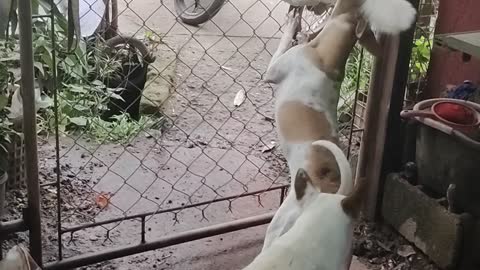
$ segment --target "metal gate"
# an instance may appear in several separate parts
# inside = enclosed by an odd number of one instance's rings
[[[278,43],[288,6],[272,0],[227,1],[217,16],[200,27],[187,26],[178,21],[172,1],[120,1],[110,16],[113,23],[107,24],[106,32],[120,37],[119,45],[131,44],[130,37],[134,37],[146,45],[153,62],[148,62],[136,48],[106,48],[103,40],[80,42],[71,47],[60,10],[54,6],[44,15],[33,15],[34,30],[31,42],[34,54],[31,67],[52,99],[52,106],[39,112],[37,130],[23,130],[32,138],[38,131],[38,161],[42,206],[43,261],[46,269],[64,269],[88,265],[268,223],[286,192],[288,185],[288,173],[285,161],[277,147],[273,116],[274,88],[262,82],[269,60]],[[349,61],[339,107],[341,143],[355,166],[360,142],[372,57],[356,47]],[[136,111],[129,107],[122,107],[115,101],[127,99],[103,78],[125,66],[125,58],[129,65],[141,69],[148,65],[147,78],[144,88],[136,86],[141,114],[136,121],[129,119],[125,113],[116,116],[114,121],[104,121],[102,112],[114,105],[129,112]],[[134,70],[130,70],[119,87],[128,88],[126,81],[136,79]],[[312,25],[320,17],[306,14],[305,25]],[[87,16],[100,16],[92,4]],[[32,250],[34,255],[41,256],[42,252]],[[27,152],[34,153],[32,145]],[[41,235],[37,229],[32,235]]]

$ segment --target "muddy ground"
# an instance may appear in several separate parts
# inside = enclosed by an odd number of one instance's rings
[[[149,87],[158,88],[165,87],[165,80],[171,84],[170,88],[161,90],[172,94],[161,106],[166,124],[154,129],[145,129],[126,143],[98,143],[84,134],[63,134],[60,138],[60,170],[56,169],[55,139],[53,135],[39,137],[40,178],[42,186],[42,216],[45,263],[58,260],[59,240],[64,258],[82,254],[93,253],[110,248],[140,243],[141,237],[141,224],[138,219],[118,222],[62,234],[60,239],[57,234],[58,218],[64,231],[78,226],[150,211],[159,211],[180,207],[180,210],[146,217],[145,229],[147,241],[176,233],[273,211],[278,207],[281,192],[275,191],[188,208],[192,204],[268,188],[288,183],[288,174],[283,157],[277,148],[270,149],[276,137],[273,121],[274,90],[261,80],[273,51],[278,43],[279,23],[283,22],[286,7],[273,0],[260,2],[243,0],[227,4],[212,21],[199,28],[187,27],[176,21],[171,2],[163,6],[157,0],[135,0],[127,4],[120,1],[120,32],[141,37],[146,33],[153,33],[162,40],[155,52],[158,62],[153,68]],[[259,252],[266,226],[254,228],[101,263],[83,269],[241,269]],[[365,269],[436,269],[389,229],[382,226],[362,223],[356,233],[355,252]],[[9,191],[6,220],[20,216],[20,210],[26,203],[24,189]],[[14,244],[26,242],[26,234],[20,233],[8,237],[2,246],[5,250]],[[247,98],[239,108],[233,105],[234,96],[241,90],[245,90]],[[104,209],[98,199],[103,193],[109,194],[109,203]],[[61,184],[60,192],[49,183],[57,179],[58,174]],[[355,141],[352,150],[354,163],[359,144]],[[57,216],[57,199],[60,194],[61,216]]]

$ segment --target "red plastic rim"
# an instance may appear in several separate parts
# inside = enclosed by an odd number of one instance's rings
[[[437,118],[444,122],[449,124],[449,125],[461,127],[473,127],[478,125],[480,120],[478,116],[478,112],[469,106],[462,104],[457,103],[455,102],[441,101],[436,103],[432,105],[432,111]],[[472,118],[470,122],[471,123],[465,123],[453,122],[448,119],[446,119],[439,114],[439,113],[441,109],[446,107],[447,106],[453,106],[451,105],[455,106],[460,107],[465,110],[465,114],[470,114]]]

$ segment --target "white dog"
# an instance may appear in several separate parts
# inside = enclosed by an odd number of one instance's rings
[[[363,180],[356,184],[355,189],[351,194],[347,196],[336,194],[322,193],[317,190],[307,172],[300,168],[296,173],[294,189],[295,199],[302,211],[297,220],[289,230],[275,241],[268,249],[261,252],[251,264],[247,266],[244,270],[340,270],[347,270],[350,266],[354,226],[365,192],[365,181]],[[324,145],[329,141],[319,141],[316,145]],[[349,185],[353,184],[351,178]]]
[[[279,85],[276,103],[276,123],[281,145],[287,160],[291,175],[295,176],[300,168],[305,169],[313,185],[323,192],[347,195],[352,190],[351,171],[349,163],[339,149],[334,144],[338,143],[337,126],[337,106],[339,98],[339,88],[342,81],[347,59],[357,41],[373,54],[377,54],[379,46],[371,29],[373,27],[380,32],[396,34],[409,28],[415,19],[416,12],[412,5],[405,0],[338,0],[331,15],[321,32],[312,41],[291,48],[293,39],[300,22],[300,16],[291,13],[278,48],[271,60],[265,80]],[[285,201],[279,208],[267,230],[263,250],[264,251],[279,237],[291,228],[302,212],[291,190]],[[333,143],[323,147],[313,144],[316,140],[327,140]],[[295,187],[295,178],[290,184]]]

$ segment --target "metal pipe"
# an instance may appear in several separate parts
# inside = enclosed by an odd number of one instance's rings
[[[238,220],[188,231],[169,236],[163,237],[155,241],[112,249],[73,257],[57,262],[46,264],[44,268],[46,270],[68,269],[80,267],[118,258],[153,250],[163,248],[188,242],[213,236],[240,230],[269,223],[273,217],[274,213],[268,213]]]
[[[58,257],[60,261],[63,257],[63,243],[61,231],[62,210],[61,208],[62,204],[61,195],[61,182],[60,149],[59,116],[58,112],[59,108],[58,96],[57,71],[57,47],[56,36],[53,32],[55,28],[55,16],[54,14],[56,7],[54,0],[49,0],[50,6],[50,23],[51,31],[50,36],[52,45],[51,52],[53,65],[54,67],[52,71],[53,85],[54,107],[55,135],[55,146],[56,168],[56,181],[55,185],[57,193],[57,225],[57,235]]]
[[[32,15],[32,18],[37,19],[41,18],[45,18],[47,19],[51,17],[51,15],[49,14],[43,15],[35,14],[37,15]]]
[[[23,101],[23,127],[25,147],[25,164],[27,180],[28,206],[28,220],[25,220],[29,227],[30,251],[32,256],[39,266],[42,267],[42,249],[41,226],[41,214],[40,191],[38,172],[37,137],[36,126],[36,117],[34,87],[34,75],[32,31],[32,1],[20,0],[18,3],[20,51],[21,77],[21,90]]]
[[[358,97],[360,85],[361,72],[363,64],[364,52],[363,46],[360,50],[360,60],[358,64],[356,78],[356,87],[355,91],[353,109],[352,107],[353,116],[351,122],[349,135],[348,144],[347,155],[347,159],[350,159],[351,153],[351,146],[353,138],[355,120],[356,112],[358,101]]]
[[[223,201],[249,196],[262,193],[269,191],[272,191],[280,189],[285,189],[289,185],[284,185],[280,186],[267,189],[246,193],[240,195],[225,197],[221,198],[185,206],[178,207],[166,209],[158,211],[154,211],[123,217],[112,219],[90,224],[86,224],[78,226],[67,228],[62,230],[62,233],[73,232],[93,227],[95,227],[107,224],[129,220],[142,218],[148,216],[178,211],[181,210],[200,206]]]
[[[113,33],[111,34],[114,36],[118,35],[118,4],[117,0],[111,0],[111,19],[110,26]]]
[[[23,219],[16,219],[18,220],[14,220],[5,222],[0,222],[0,234],[1,236],[11,234],[13,233],[26,231],[29,229],[28,228]]]

